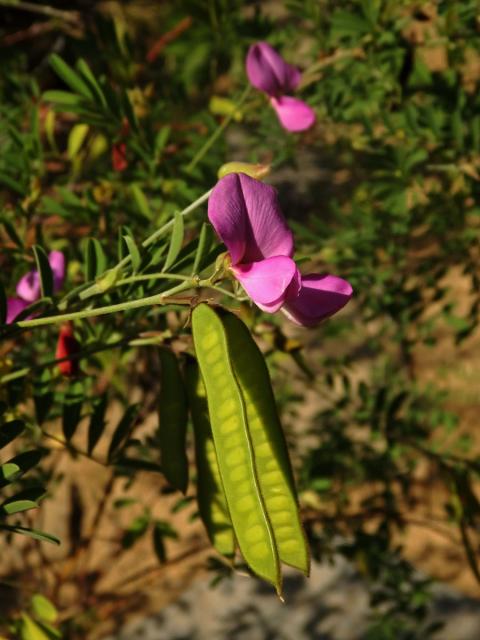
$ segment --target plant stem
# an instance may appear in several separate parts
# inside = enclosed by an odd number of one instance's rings
[[[64,446],[65,448],[70,450],[77,454],[90,460],[104,467],[109,467],[110,465],[108,463],[97,458],[85,451],[79,449],[69,442],[41,428],[42,435],[53,440],[58,443]]]
[[[165,292],[139,299],[112,305],[63,314],[16,322],[19,327],[28,328],[42,326],[71,320],[75,320],[99,316],[152,305],[168,303],[167,298],[177,293],[200,286],[196,281],[190,279],[190,282],[185,282]]]
[[[229,114],[215,130],[211,136],[207,140],[187,166],[186,171],[190,173],[193,169],[204,156],[231,122],[240,106],[245,102],[251,90],[251,86],[249,84],[243,92],[231,113]]]
[[[173,274],[165,273],[159,272],[161,273],[151,273],[143,274],[127,277],[117,281],[114,286],[119,286],[136,282],[143,281],[153,280],[158,279],[177,280],[182,281],[192,281],[192,277],[178,274]]]

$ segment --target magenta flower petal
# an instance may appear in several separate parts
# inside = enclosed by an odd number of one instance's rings
[[[347,304],[351,297],[353,292],[351,285],[345,280],[333,275],[310,274],[302,277],[302,286],[297,296],[287,295],[287,301],[283,309],[287,316],[296,323],[305,326],[313,326],[322,320],[334,314]]]
[[[276,256],[261,261],[248,264],[240,264],[232,268],[234,275],[240,282],[251,299],[259,306],[272,313],[276,311],[281,307],[285,300],[287,290],[295,276],[297,271],[296,265],[292,259],[286,256]]]
[[[21,277],[16,286],[16,292],[19,297],[20,298],[29,303],[33,302],[41,297],[41,290],[39,274],[36,270],[33,270]]]
[[[285,62],[278,52],[265,42],[260,42],[251,46],[247,54],[246,63],[246,70],[250,83],[256,88],[266,93],[271,96],[276,96],[293,91],[299,84],[301,77],[300,71],[293,66]]]
[[[238,174],[229,174],[218,181],[211,194],[208,201],[208,217],[217,234],[226,246],[233,264],[239,263],[245,253],[247,238],[247,216],[244,199]]]
[[[7,303],[7,314],[6,323],[9,324],[13,322],[16,318],[30,303],[25,301],[20,298],[8,298]]]
[[[288,96],[283,96],[278,98],[272,97],[271,103],[276,112],[282,126],[289,131],[296,132],[307,130],[315,123],[316,117],[314,110],[304,102],[298,99]]]
[[[17,283],[16,292],[19,297],[28,303],[32,303],[41,297],[41,287],[39,274],[37,270],[32,270],[22,277]],[[56,293],[63,285],[65,277],[65,259],[63,253],[59,251],[51,251],[48,258],[50,266],[52,270],[54,289]]]
[[[239,174],[230,174],[221,179],[214,188],[208,204],[208,216],[217,233],[226,246],[231,256],[232,264],[256,262],[278,255],[289,256],[294,255],[293,235],[288,227],[279,207],[276,189],[241,173]]]
[[[52,270],[53,276],[54,288],[54,292],[58,291],[62,288],[65,277],[65,259],[64,254],[60,251],[54,251],[56,250],[50,252],[48,257],[50,266]]]

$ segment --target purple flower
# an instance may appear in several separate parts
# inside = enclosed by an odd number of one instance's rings
[[[287,289],[294,279],[297,267],[291,257],[294,251],[293,236],[281,213],[275,189],[244,174],[231,173],[218,182],[209,198],[208,209],[208,216],[217,233],[228,249],[231,260],[231,270],[249,295],[261,309],[272,312],[277,311],[284,303]]]
[[[260,42],[251,46],[247,54],[246,63],[246,70],[250,83],[256,88],[264,92],[270,97],[270,101],[283,127],[292,132],[307,130],[315,123],[315,112],[304,102],[285,94],[295,91],[301,79],[301,74],[299,70],[285,62],[281,56],[267,42]]]
[[[313,274],[302,277],[292,257],[294,252],[293,236],[281,212],[275,189],[244,174],[233,173],[226,176],[217,183],[209,199],[208,216],[218,235],[227,247],[231,261],[231,271],[257,306],[266,312],[273,313],[281,309],[294,321],[305,326],[312,326],[321,320],[333,314],[345,305],[353,294],[349,282],[335,276]]]
[[[310,274],[303,276],[298,272],[300,280],[300,286],[297,294],[295,289],[287,293],[285,304],[282,309],[289,319],[302,326],[313,326],[340,310],[351,298],[353,290],[349,282],[339,277],[328,274]]]
[[[40,277],[37,270],[32,270],[23,276],[18,282],[16,288],[17,298],[8,298],[7,305],[7,324],[12,323],[21,311],[41,297],[41,292]],[[63,253],[59,251],[51,251],[48,257],[53,276],[53,287],[55,292],[61,289],[65,278],[65,258]]]

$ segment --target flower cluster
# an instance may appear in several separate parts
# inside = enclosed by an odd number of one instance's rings
[[[12,323],[23,310],[41,297],[41,292],[40,277],[37,270],[32,270],[21,278],[18,282],[16,288],[17,297],[8,298],[7,303],[7,324]],[[59,251],[51,251],[48,257],[53,276],[53,287],[55,293],[63,286],[65,275],[65,258],[63,253]]]
[[[216,232],[227,248],[231,261],[230,270],[257,306],[266,312],[273,313],[281,309],[293,321],[304,326],[312,326],[340,310],[351,299],[352,287],[346,280],[330,274],[316,274],[302,275],[293,259],[294,249],[293,235],[281,213],[276,190],[242,173],[233,173],[221,178],[214,188],[208,202],[208,217]]]
[[[265,42],[260,42],[251,46],[248,52],[246,60],[246,72],[251,84],[268,95],[272,106],[276,112],[280,122],[285,129],[294,132],[302,131],[311,127],[315,121],[315,113],[311,107],[302,101],[287,94],[294,91],[299,85],[301,78],[300,70],[285,62],[275,49]]]

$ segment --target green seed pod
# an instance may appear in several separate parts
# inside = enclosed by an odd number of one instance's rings
[[[234,315],[229,313],[222,318],[226,333],[229,352],[234,371],[243,397],[250,437],[254,452],[256,473],[276,542],[279,556],[281,561],[298,569],[308,575],[309,571],[309,553],[303,528],[300,520],[295,486],[285,439],[279,420],[269,374],[263,356],[245,324]]]
[[[199,366],[206,389],[210,419],[219,468],[225,492],[227,503],[238,544],[247,563],[255,573],[269,581],[280,591],[281,583],[279,560],[272,528],[258,481],[252,443],[250,436],[243,399],[230,359],[224,327],[216,312],[206,304],[199,304],[192,313],[192,330]]]
[[[235,549],[235,537],[227,505],[216,454],[209,417],[206,392],[197,363],[193,359],[187,364],[186,373],[186,381],[188,400],[194,429],[195,443],[195,452],[197,472],[197,497],[200,515],[213,546],[223,556],[233,556]]]
[[[188,412],[185,388],[177,358],[171,350],[165,349],[160,349],[161,369],[161,385],[159,403],[159,413],[160,423],[158,433],[162,470],[169,483],[175,488],[186,494],[188,484],[188,460],[186,454],[186,430],[188,418]]]

